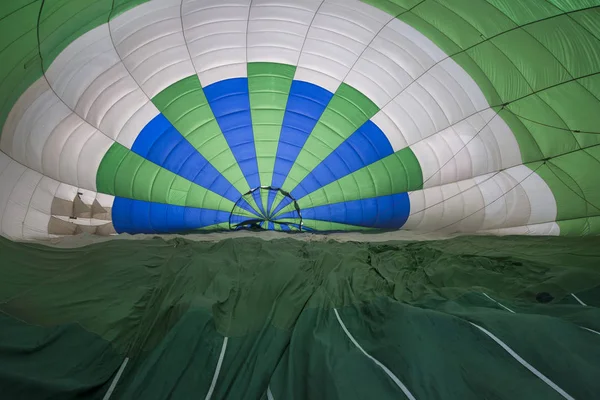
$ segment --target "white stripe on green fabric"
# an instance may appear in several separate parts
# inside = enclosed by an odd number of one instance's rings
[[[484,328],[472,322],[466,321],[484,333],[493,340],[499,345],[522,365],[553,389],[566,399],[573,400],[575,399],[567,393],[556,384],[544,375],[525,360],[521,357],[513,350],[506,344],[500,340],[500,339]]]
[[[270,388],[270,386],[268,386],[267,391],[267,396],[268,400],[274,400],[274,397]]]
[[[399,378],[394,375],[388,368],[379,361],[367,353],[360,345],[351,334],[343,322],[337,310],[334,307],[335,316],[336,314],[337,319],[345,333],[354,345],[366,356],[383,370],[394,382],[403,392],[410,400],[416,400],[416,399],[405,385],[401,382]]]
[[[207,400],[211,399],[213,393],[219,376],[227,346],[228,341],[228,337],[224,337],[223,343],[219,358],[217,364],[211,385],[207,394],[205,398],[205,400]]]
[[[484,292],[482,292],[484,296],[485,296],[489,299],[497,304],[504,309],[512,313],[515,313],[515,311],[514,311],[509,308],[505,306],[488,295]]]
[[[587,306],[587,304],[586,304],[573,293],[571,293],[571,296],[577,300],[582,306]]]
[[[593,330],[589,328],[583,327],[579,327],[587,331],[591,332],[595,334],[600,335],[600,332]]]
[[[110,386],[102,400],[109,400],[112,395],[121,376],[130,358],[126,357],[122,363]]]

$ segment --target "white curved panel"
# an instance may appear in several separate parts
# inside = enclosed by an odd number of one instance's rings
[[[184,33],[192,59],[202,85],[206,86],[224,79],[247,76],[247,63],[246,46],[250,0],[184,0],[182,7]]]
[[[248,46],[247,52],[248,62],[270,62],[297,65],[307,32],[318,8],[322,4],[322,0],[305,0],[301,2],[296,0],[254,0],[251,5],[247,36]]]
[[[377,9],[356,0],[331,0],[323,3],[316,15],[307,35],[298,64],[295,79],[314,83],[334,93],[366,48],[379,32],[393,17]]]
[[[104,24],[85,34],[69,45],[65,51],[59,55],[45,73],[50,85],[62,101],[90,124],[111,138],[130,148],[134,140],[131,133],[126,129],[129,125],[144,126],[157,115],[158,111],[143,92],[122,63],[113,45],[108,25]]]
[[[0,147],[6,154],[25,166],[56,180],[92,190],[96,190],[96,175],[101,159],[114,142],[68,109],[66,105],[58,99],[43,77],[24,93],[10,115],[3,129]]]
[[[494,235],[502,236],[515,235],[545,236],[560,236],[560,228],[556,222],[552,222],[545,223],[515,227],[505,228],[490,230],[486,230],[478,231],[479,234]]]
[[[422,231],[467,232],[483,231],[540,224],[552,221],[556,218],[556,206],[550,190],[544,181],[528,167],[520,165],[505,171],[483,175],[475,178],[433,187],[410,193],[411,215],[403,228]]]
[[[125,66],[150,99],[172,84],[195,73],[183,35],[180,13],[181,5],[181,0],[163,0],[148,2],[125,13],[110,21],[111,34],[117,50]]]
[[[521,158],[519,149],[515,139],[508,127],[494,111],[489,109],[483,112],[475,114],[451,126],[436,134],[421,140],[411,147],[420,163],[423,173],[424,187],[430,187],[455,181],[463,180],[495,171],[508,168],[520,163]],[[499,123],[493,122],[499,119]]]

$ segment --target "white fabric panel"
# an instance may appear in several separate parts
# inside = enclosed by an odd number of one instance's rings
[[[97,193],[93,191],[75,187],[64,183],[60,183],[55,192],[55,197],[65,200],[69,201],[73,201],[78,194],[79,193],[83,193],[80,197],[83,203],[91,206],[96,199],[100,205],[106,208],[112,208],[114,201],[114,196],[106,194],[101,193]]]
[[[5,231],[4,224],[5,220],[5,216],[13,212],[14,207],[10,205],[10,200],[12,196],[13,192],[19,181],[27,170],[27,168],[15,161],[10,159],[8,156],[1,152],[0,153],[0,182],[0,232],[3,236],[12,237],[20,237],[22,233],[19,229],[15,230],[9,222],[6,227],[11,226],[12,230],[9,229]]]
[[[394,153],[408,146],[408,143],[404,137],[398,129],[396,124],[392,121],[388,115],[380,111],[374,116],[371,119],[383,132],[388,140],[392,146]]]
[[[98,193],[96,197],[97,200],[100,205],[105,208],[112,208],[113,206],[114,200],[114,196],[106,194],[100,193]]]
[[[111,34],[117,50],[125,66],[150,99],[172,84],[184,78],[195,74],[183,35],[180,15],[181,7],[181,0],[156,0],[140,5],[110,21]]]
[[[23,94],[11,112],[3,130],[0,148],[7,154],[22,164],[56,180],[92,190],[96,190],[96,175],[101,160],[113,141],[70,111],[66,105],[58,99],[48,85],[43,77]]]
[[[424,48],[438,48],[430,41],[421,39],[416,42],[412,41],[423,34],[414,31],[412,27],[397,19],[393,19],[387,24],[369,46],[349,74],[345,82],[356,88],[366,95],[380,107],[383,107],[429,68],[433,66],[438,58],[445,55],[433,49],[430,52],[437,57],[435,60]]]
[[[272,62],[293,65],[297,65],[302,47],[311,22],[318,8],[322,4],[322,0],[306,0],[302,1],[294,0],[254,0],[251,5],[247,39],[248,45],[248,62]]]
[[[557,216],[557,203],[551,190],[545,181],[536,173],[532,173],[531,169],[523,165],[519,165],[506,171],[507,174],[511,175],[516,181],[521,182],[521,186],[525,190],[528,200],[531,205],[531,211],[530,216],[527,222],[528,225],[543,223],[550,221],[555,221]]]
[[[159,113],[123,65],[112,43],[108,26],[105,24],[83,35],[67,47],[56,59],[48,69],[46,76],[51,86],[62,101],[90,124],[111,138],[130,148],[134,140],[130,127],[144,126]]]
[[[521,162],[521,156],[516,140],[505,123],[493,110],[489,109],[464,119],[434,135],[426,138],[418,142],[411,147],[422,167],[425,188],[469,178],[511,167]]]
[[[61,183],[57,189],[56,194],[55,192],[55,197],[65,200],[69,201],[73,201],[77,194],[80,190],[76,187],[67,184]]]
[[[23,226],[23,231],[22,235],[23,239],[36,239],[49,237],[48,232],[48,224],[50,220],[51,207],[54,195],[60,183],[57,181],[47,177],[42,177],[35,189],[28,207]]]
[[[487,230],[476,232],[480,234],[493,235],[503,236],[512,235],[546,236],[560,236],[560,228],[558,224],[554,222],[545,223],[516,227],[504,228],[491,230]]]
[[[55,216],[53,217],[63,221],[68,222],[72,224],[86,226],[101,226],[110,223],[109,221],[92,218],[83,218],[79,217],[75,219],[72,219],[67,216]]]
[[[18,180],[14,186],[7,203],[1,226],[3,233],[9,237],[18,238],[23,238],[23,228],[30,202],[32,198],[37,186],[42,178],[42,175],[35,171],[25,168],[24,172],[20,175]],[[39,217],[37,221],[39,222]]]
[[[247,63],[246,47],[249,10],[251,0],[184,0],[182,7],[184,33],[195,69],[203,86],[207,86],[224,79],[247,76]]]
[[[556,204],[551,192],[545,182],[528,167],[521,165],[505,171],[483,175],[475,178],[433,187],[410,193],[411,214],[404,228],[414,230],[424,231],[467,232],[484,231],[544,223],[555,220],[556,214]]]
[[[295,79],[306,81],[316,84],[330,91],[335,92],[352,67],[378,33],[393,17],[388,14],[373,7],[356,0],[327,0],[320,7],[308,32],[299,61]]]

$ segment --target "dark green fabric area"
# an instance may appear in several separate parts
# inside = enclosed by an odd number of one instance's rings
[[[76,249],[62,249],[0,240],[0,386],[10,399],[102,398],[126,356],[130,359],[110,399],[176,399],[205,398],[212,389],[211,399],[266,399],[268,390],[274,399],[405,399],[392,374],[418,399],[558,399],[562,396],[520,363],[479,328],[486,329],[564,391],[575,398],[593,398],[600,389],[600,335],[591,331],[600,332],[600,242],[597,238],[463,237],[444,241],[371,243],[307,242],[291,239],[264,241],[257,238],[231,239],[215,243],[183,240],[117,240]],[[549,294],[549,303],[538,302],[540,292]]]

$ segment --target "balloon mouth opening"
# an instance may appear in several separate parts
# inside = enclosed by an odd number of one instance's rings
[[[295,232],[301,232],[304,230],[301,210],[296,200],[290,193],[278,188],[267,186],[261,186],[253,189],[242,195],[236,202],[229,216],[229,229],[234,231],[241,230],[250,230],[254,231],[269,230],[273,230]]]

